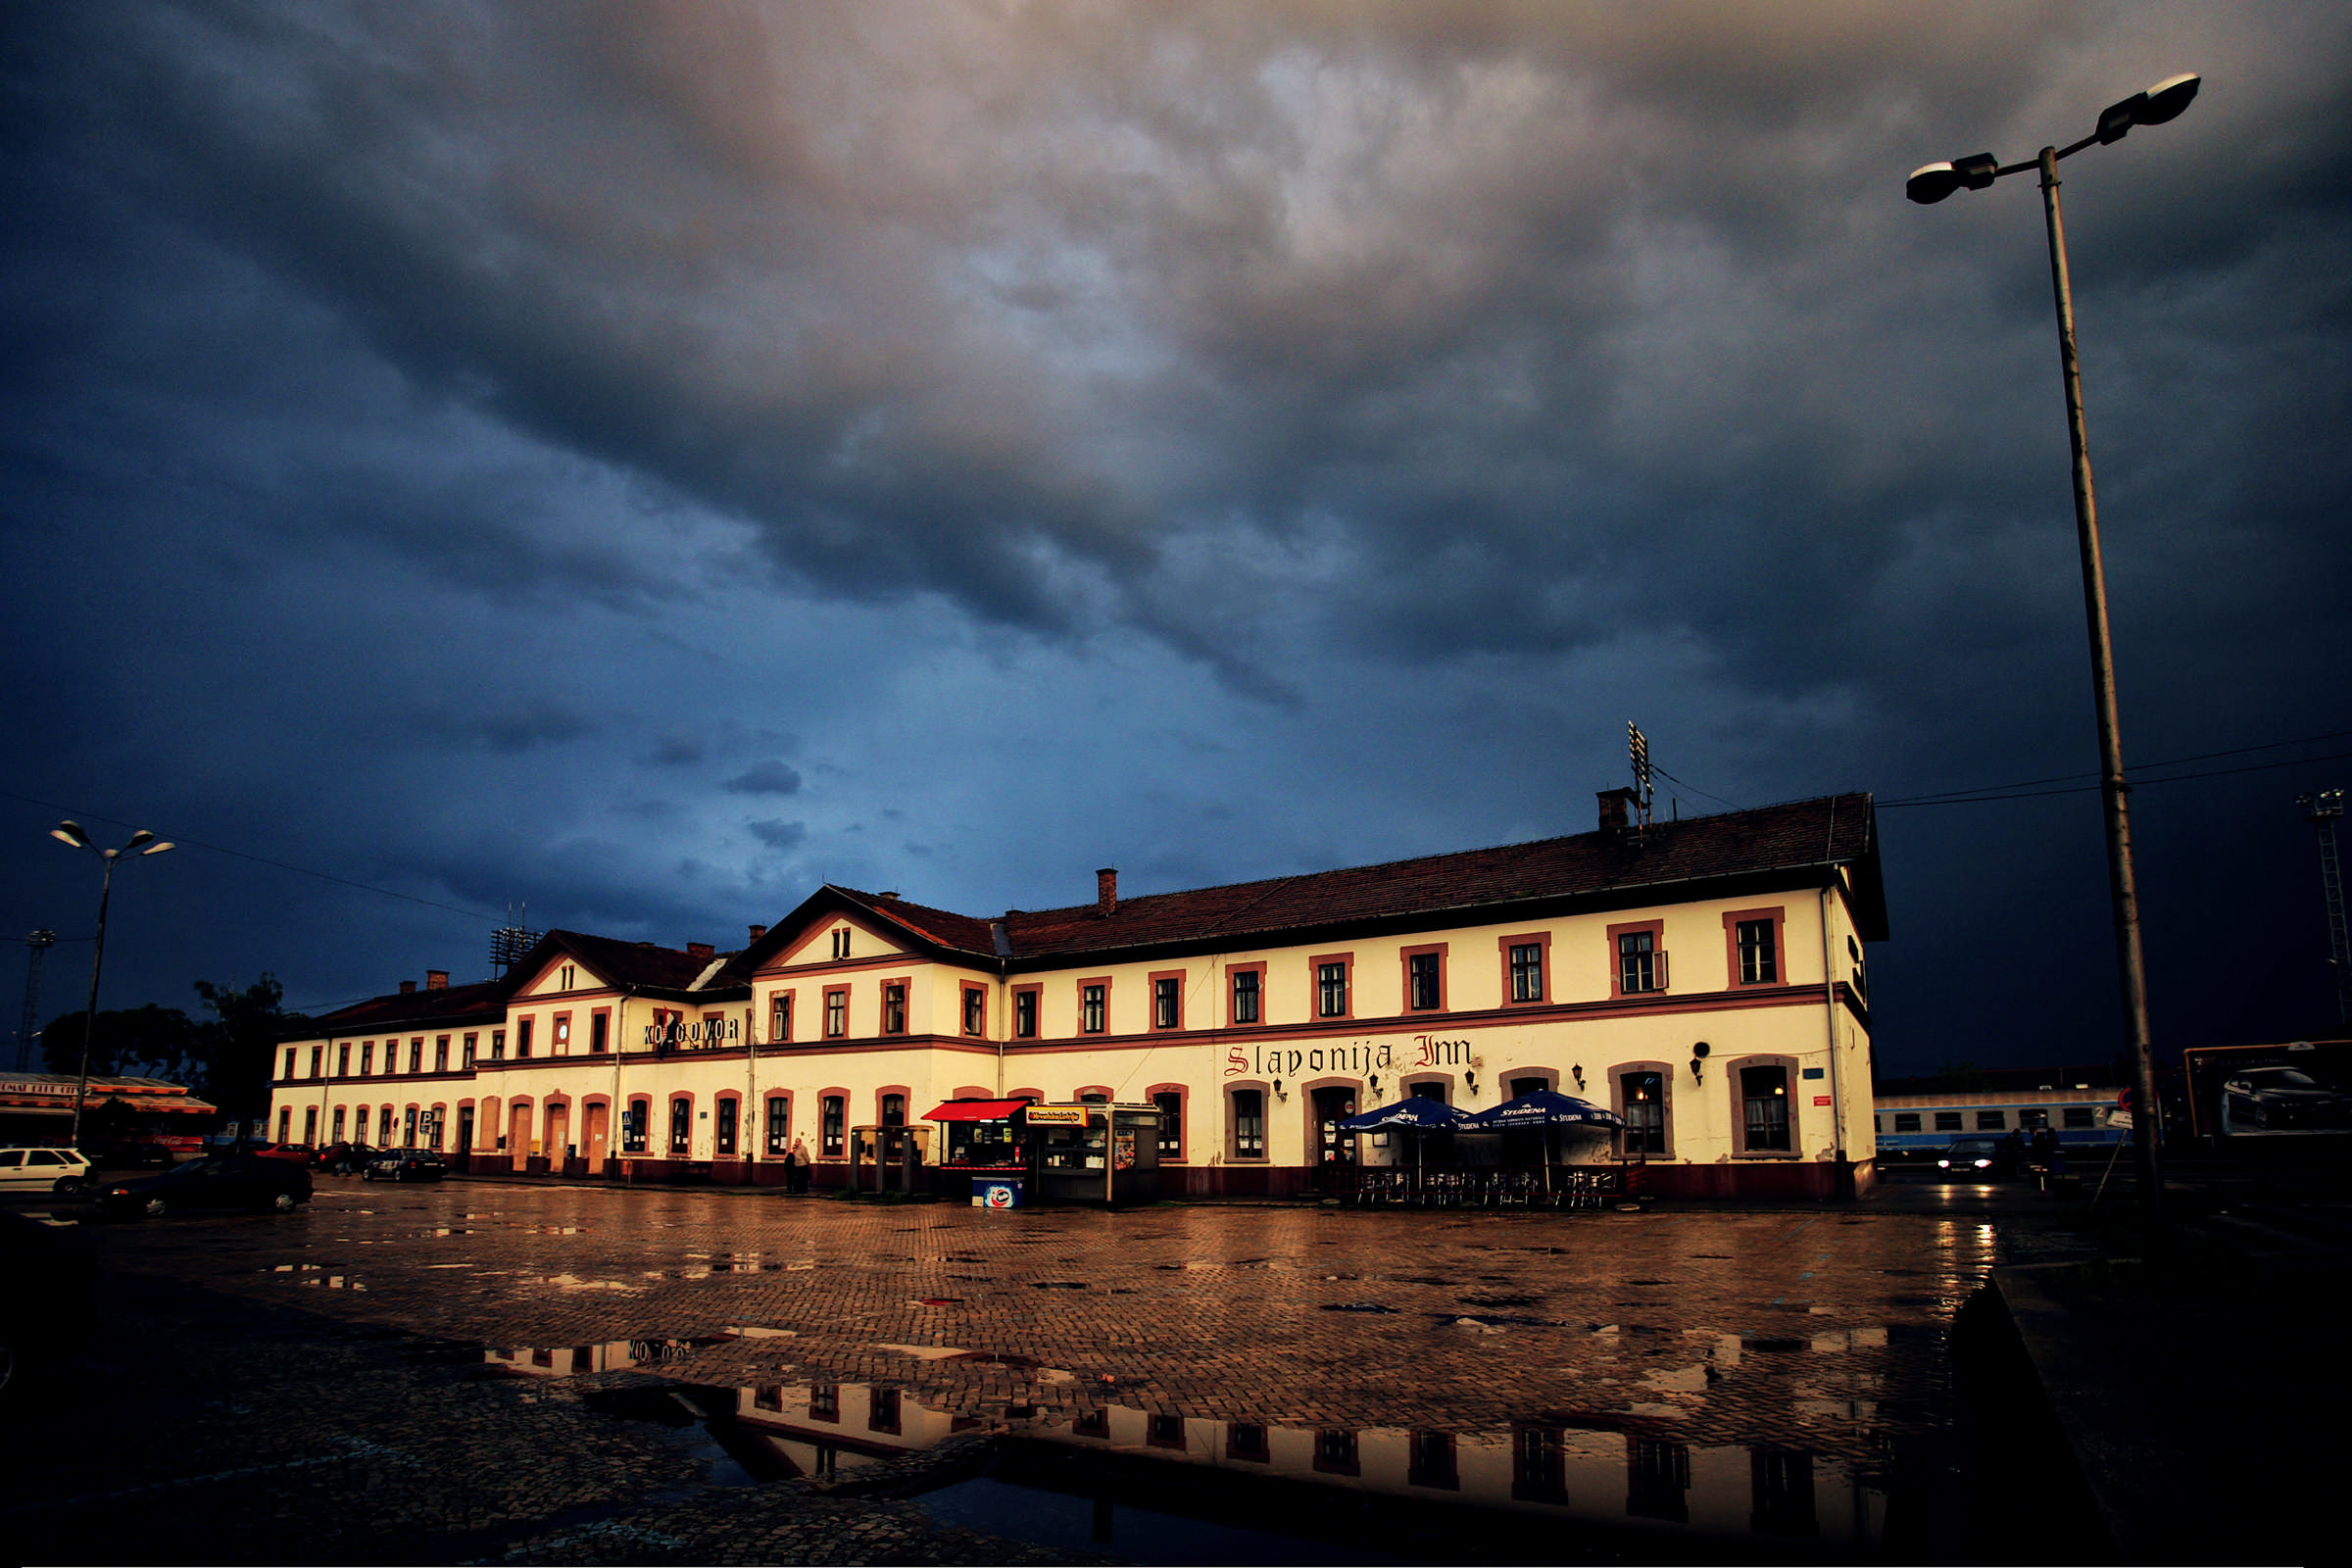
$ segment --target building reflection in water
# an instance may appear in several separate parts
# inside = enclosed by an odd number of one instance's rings
[[[1816,1541],[1829,1550],[1866,1551],[1881,1541],[1887,1503],[1884,1477],[1876,1465],[1794,1446],[1688,1443],[1607,1422],[1535,1421],[1488,1431],[1287,1426],[1195,1417],[1111,1404],[1089,1406],[1070,1415],[1027,1418],[1025,1405],[997,1423],[931,1407],[896,1385],[806,1381],[735,1389],[731,1415],[715,1418],[728,1451],[760,1479],[833,1476],[985,1427],[1067,1447],[1298,1481],[1348,1491],[1707,1537],[1756,1536]],[[487,1352],[487,1360],[518,1375],[559,1376],[655,1367],[729,1336],[701,1340],[644,1340]],[[1862,1330],[1855,1336],[1871,1344],[1883,1331]]]

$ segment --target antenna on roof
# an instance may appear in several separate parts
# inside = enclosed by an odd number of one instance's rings
[[[1642,732],[1629,718],[1627,728],[1634,786],[1634,804],[1639,812],[1639,827],[1644,834],[1651,823],[1653,798],[1647,741]]]
[[[519,963],[540,939],[540,934],[527,930],[527,900],[522,906],[522,921],[493,929],[491,945],[492,979],[503,978],[509,969]],[[511,903],[508,907],[509,920],[514,922],[515,906]]]

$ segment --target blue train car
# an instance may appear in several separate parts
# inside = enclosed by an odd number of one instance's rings
[[[2063,1089],[1878,1095],[1873,1105],[1878,1156],[1887,1159],[1925,1159],[1963,1136],[2003,1136],[2018,1131],[2030,1140],[2044,1127],[2055,1132],[2062,1150],[2072,1158],[2108,1152],[2128,1138],[2127,1130],[2108,1124],[2118,1100],[2116,1089],[2082,1086]]]

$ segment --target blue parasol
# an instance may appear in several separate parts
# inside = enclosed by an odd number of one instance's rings
[[[1604,1130],[1622,1129],[1626,1124],[1620,1115],[1584,1100],[1549,1090],[1540,1090],[1465,1117],[1462,1130],[1468,1131],[1527,1127],[1585,1125]]]
[[[1343,1119],[1336,1124],[1340,1130],[1354,1132],[1396,1126],[1426,1130],[1447,1130],[1473,1120],[1470,1114],[1437,1100],[1421,1097],[1410,1097],[1398,1102]]]

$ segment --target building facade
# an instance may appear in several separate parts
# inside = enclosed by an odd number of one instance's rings
[[[1589,1157],[1641,1161],[1645,1191],[1686,1196],[1838,1196],[1870,1182],[1873,1166],[1871,1034],[1863,945],[1886,935],[1871,797],[1858,793],[1661,824],[1629,821],[1626,791],[1606,791],[1594,832],[1534,843],[1122,901],[1114,870],[1101,870],[1092,904],[981,918],[828,885],[732,954],[552,932],[503,980],[452,989],[445,976],[316,1020],[319,1033],[282,1045],[271,1130],[286,1140],[427,1144],[483,1167],[628,1180],[779,1181],[788,1151],[813,1161],[819,1186],[846,1180],[853,1159],[893,1141],[926,1142],[925,1111],[956,1097],[1148,1102],[1159,1106],[1162,1191],[1181,1196],[1288,1196],[1315,1191],[1348,1166],[1403,1157],[1376,1135],[1338,1132],[1342,1117],[1416,1093],[1479,1110],[1540,1086],[1607,1104],[1630,1124]]]

